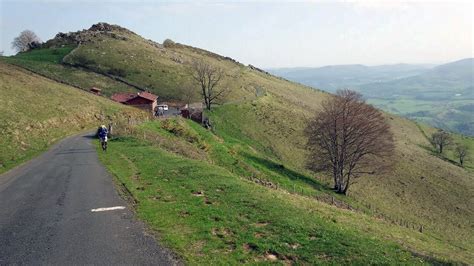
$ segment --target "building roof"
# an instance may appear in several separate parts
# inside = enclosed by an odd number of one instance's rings
[[[137,93],[117,93],[111,96],[111,99],[118,102],[122,103],[126,103],[129,101],[138,97],[146,99],[150,101],[155,101],[159,97],[149,92],[139,92]]]
[[[137,93],[137,97],[139,97],[153,101],[157,100],[158,96],[153,94],[149,92],[143,91],[145,92],[139,92]]]
[[[111,96],[111,99],[118,102],[123,103],[127,102],[127,101],[136,97],[136,94],[134,93],[116,93]]]

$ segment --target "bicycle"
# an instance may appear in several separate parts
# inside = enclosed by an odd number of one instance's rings
[[[107,136],[106,136],[102,138],[100,138],[100,139],[102,150],[105,151],[107,150]]]

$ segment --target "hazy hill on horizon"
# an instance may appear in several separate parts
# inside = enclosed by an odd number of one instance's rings
[[[275,75],[284,77],[316,88],[320,88],[334,93],[338,88],[351,87],[367,83],[385,81],[393,79],[402,78],[417,75],[429,70],[434,65],[428,64],[407,64],[401,63],[399,64],[389,64],[370,66],[359,64],[335,65],[330,65],[319,67],[270,68],[265,69],[269,72]]]
[[[375,66],[351,65],[328,66],[319,68],[267,69],[271,73],[310,86],[332,92],[341,88],[349,88],[359,91],[367,98],[369,102],[389,112],[427,123],[433,126],[468,135],[474,135],[474,58],[466,58],[438,66],[401,64]]]

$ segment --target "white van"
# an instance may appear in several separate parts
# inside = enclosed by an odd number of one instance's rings
[[[160,104],[156,106],[158,107],[156,108],[166,111],[168,111],[168,105],[166,104]]]

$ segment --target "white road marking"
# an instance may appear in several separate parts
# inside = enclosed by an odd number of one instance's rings
[[[123,206],[115,206],[113,207],[99,208],[95,209],[91,209],[91,212],[100,212],[105,211],[118,210],[125,209],[125,207]]]

